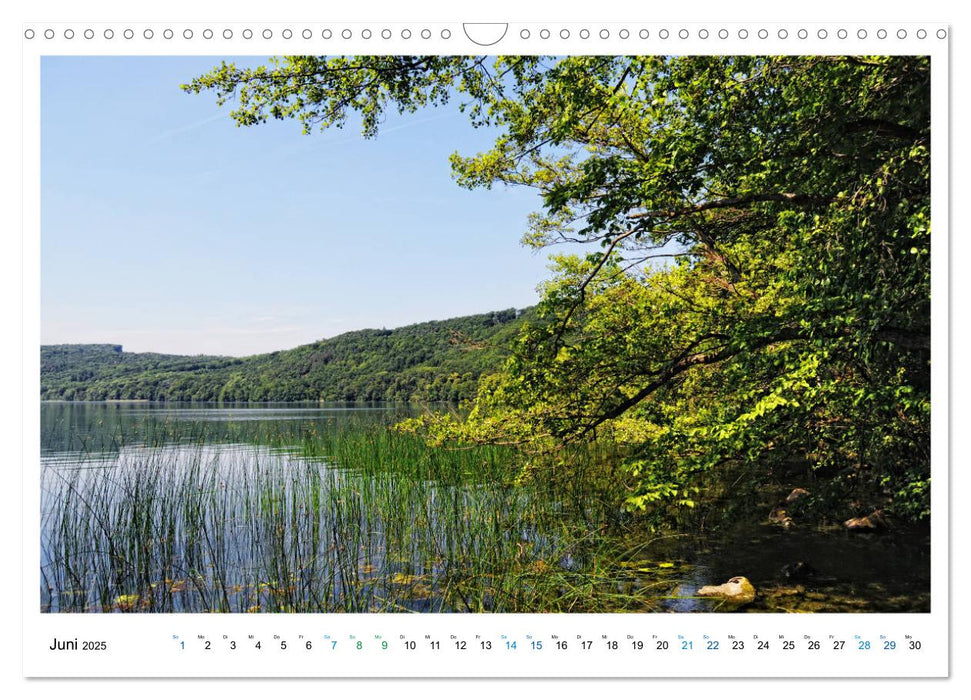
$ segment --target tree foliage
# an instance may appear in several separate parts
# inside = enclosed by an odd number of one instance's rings
[[[248,126],[271,118],[300,120],[306,131],[343,125],[357,114],[365,137],[377,135],[385,109],[408,112],[458,99],[474,124],[498,131],[492,149],[451,157],[453,174],[462,187],[521,186],[537,189],[543,205],[530,221],[524,241],[539,247],[572,240],[590,245],[587,257],[558,256],[535,320],[525,325],[502,372],[485,378],[468,421],[429,420],[431,432],[443,438],[511,442],[539,452],[555,452],[574,442],[600,440],[620,444],[640,486],[630,499],[632,506],[687,496],[705,474],[727,465],[745,468],[758,480],[786,461],[803,460],[819,474],[834,475],[870,500],[891,499],[899,514],[919,517],[928,513],[930,422],[930,64],[925,56],[768,56],[640,57],[586,56],[582,57],[289,57],[253,70],[224,65],[184,87],[191,92],[215,91],[220,101],[237,99],[236,122]]]

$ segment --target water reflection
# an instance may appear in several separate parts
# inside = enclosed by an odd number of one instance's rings
[[[714,600],[697,597],[698,589],[745,575],[759,592],[744,612],[916,612],[929,610],[930,544],[927,529],[901,528],[885,535],[852,535],[837,527],[798,526],[792,529],[744,522],[713,535],[693,530],[660,534],[647,531],[632,516],[617,517],[617,504],[604,503],[592,493],[578,495],[539,485],[516,487],[500,458],[429,455],[429,449],[387,441],[387,427],[416,412],[411,406],[304,405],[208,405],[121,403],[44,403],[41,410],[42,508],[42,609],[53,611],[519,611],[629,611],[705,612],[726,609]],[[366,468],[348,469],[340,456],[315,448],[335,434],[350,436],[347,449],[365,455]]]

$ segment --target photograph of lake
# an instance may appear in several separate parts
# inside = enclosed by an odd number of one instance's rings
[[[41,61],[40,612],[52,613],[923,613],[931,611],[931,316],[930,59],[925,56],[360,56],[44,56]]]

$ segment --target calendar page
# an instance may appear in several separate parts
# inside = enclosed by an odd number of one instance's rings
[[[29,678],[666,678],[945,677],[949,675],[948,25],[942,22],[612,21],[335,21],[319,16],[281,21],[44,20],[23,24],[23,674]]]

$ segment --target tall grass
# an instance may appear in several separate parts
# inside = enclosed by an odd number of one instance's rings
[[[587,611],[653,609],[664,580],[630,573],[616,564],[628,554],[612,533],[619,515],[617,474],[589,468],[514,483],[520,470],[517,455],[509,449],[484,447],[456,450],[429,447],[420,438],[378,425],[306,426],[297,435],[250,431],[245,442],[233,442],[223,426],[215,436],[196,426],[162,422],[140,431],[136,445],[123,434],[112,434],[110,452],[80,448],[76,458],[46,461],[43,470],[42,531],[42,609],[51,611],[198,612]],[[607,463],[592,454],[578,464]]]

